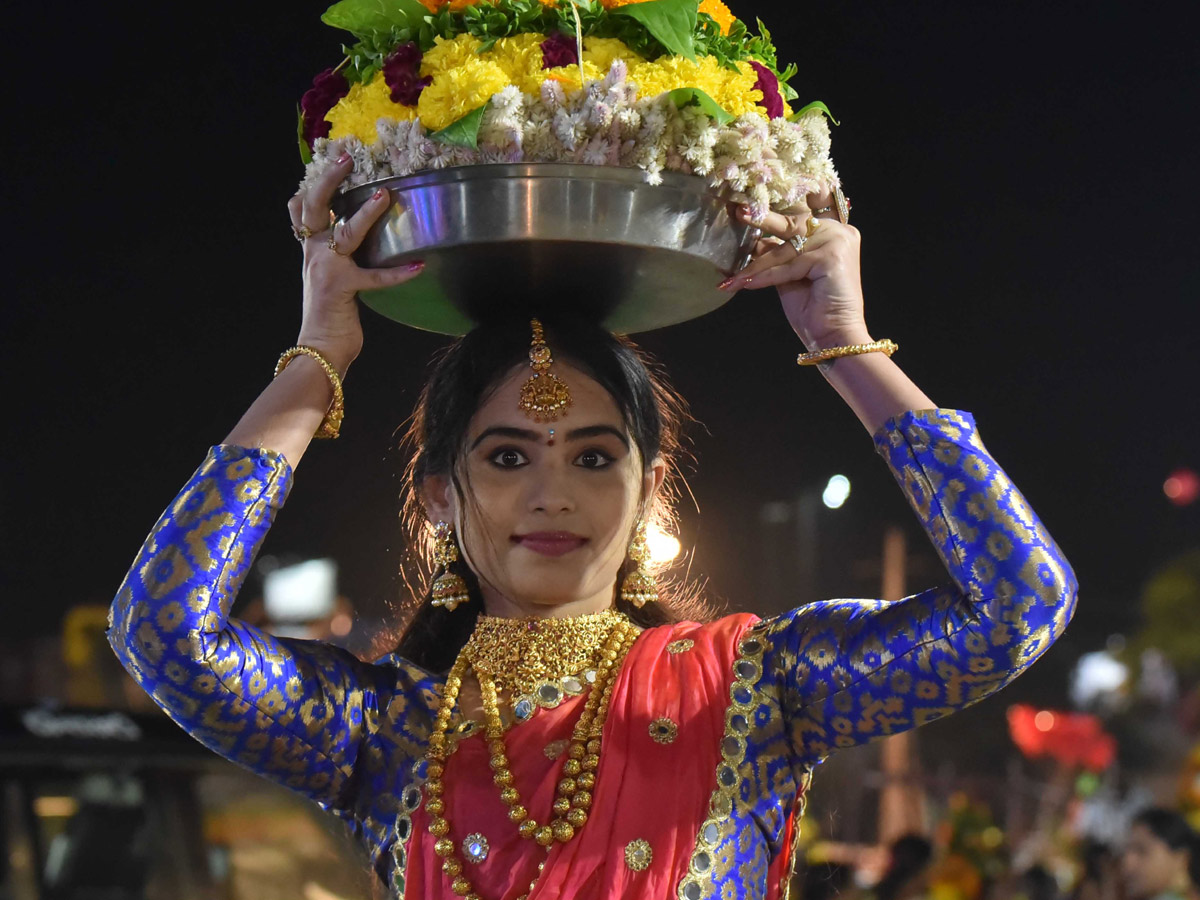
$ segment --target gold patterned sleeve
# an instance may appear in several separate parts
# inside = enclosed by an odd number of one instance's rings
[[[230,760],[301,793],[344,816],[354,803],[355,763],[365,735],[374,731],[380,713],[397,693],[421,694],[419,685],[405,685],[404,672],[363,663],[347,651],[321,642],[279,638],[228,616],[228,612],[291,485],[292,469],[280,453],[220,444],[213,449],[149,534],[111,606],[108,641],[124,666],[156,703],[197,740]]]
[[[875,436],[877,450],[887,462],[955,583],[889,603],[879,600],[829,600],[808,605],[755,626],[766,642],[762,676],[775,693],[789,731],[792,758],[810,765],[832,751],[915,727],[977,702],[1004,687],[1032,664],[1064,630],[1075,608],[1077,584],[1074,572],[1029,505],[984,447],[969,413],[937,409],[908,412],[888,421]]]

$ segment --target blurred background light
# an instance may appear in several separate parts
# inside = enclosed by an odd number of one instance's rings
[[[265,610],[271,621],[279,623],[310,622],[330,616],[335,611],[337,570],[335,561],[328,559],[315,559],[275,569],[264,575],[263,589]]]
[[[1180,468],[1173,471],[1163,484],[1163,490],[1168,499],[1176,506],[1187,506],[1194,502],[1200,494],[1200,477],[1192,470],[1185,468]]]
[[[653,565],[665,565],[675,559],[681,551],[681,543],[675,536],[668,533],[656,526],[650,525],[647,530],[647,544]]]
[[[850,484],[849,479],[839,474],[831,477],[822,494],[822,500],[825,506],[831,509],[836,509],[842,506],[850,494]]]

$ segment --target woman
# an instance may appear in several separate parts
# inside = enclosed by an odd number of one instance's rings
[[[1122,874],[1129,900],[1189,900],[1195,896],[1198,882],[1196,872],[1200,867],[1200,846],[1195,833],[1183,817],[1167,809],[1152,808],[1141,811],[1133,820],[1121,861]]]
[[[639,535],[668,499],[675,438],[669,396],[631,347],[594,328],[565,322],[521,322],[482,326],[446,352],[431,377],[414,420],[409,485],[442,570],[395,652],[369,665],[330,645],[272,637],[226,615],[314,432],[337,433],[340,379],[363,345],[354,292],[411,278],[412,271],[363,271],[346,258],[389,201],[382,191],[345,225],[328,232],[329,201],[351,162],[345,158],[289,206],[305,255],[304,311],[299,343],[316,350],[292,358],[200,468],[151,533],[114,603],[110,643],[134,677],[174,719],[212,749],[315,800],[363,837],[376,873],[403,896],[492,898],[777,897],[787,876],[792,837],[812,770],[829,752],[931,721],[985,697],[1015,678],[1062,632],[1075,606],[1075,576],[1038,520],[982,446],[969,415],[937,408],[883,353],[860,353],[825,364],[823,372],[867,428],[925,526],[956,584],[892,603],[842,600],[813,604],[766,622],[742,613],[708,622],[678,621],[656,602]],[[788,320],[809,350],[871,343],[862,312],[857,231],[835,219],[824,196],[821,217],[768,215],[756,261],[725,287],[778,285]]]

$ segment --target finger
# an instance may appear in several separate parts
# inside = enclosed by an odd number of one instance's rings
[[[748,207],[739,207],[739,217],[744,222],[758,226],[766,233],[784,239],[805,233],[807,220],[811,217],[808,208],[802,205],[791,212],[785,213],[769,211],[759,220],[753,220]]]
[[[302,223],[315,233],[326,230],[330,227],[330,204],[337,189],[351,169],[351,156],[344,152],[333,164],[325,169],[308,189],[302,193]]]
[[[368,290],[391,287],[407,282],[418,276],[423,271],[425,264],[423,260],[415,260],[394,267],[382,268],[358,268],[354,291]]]
[[[293,230],[297,229],[302,225],[301,215],[302,217],[303,194],[299,191],[289,199],[287,205],[289,216]]]
[[[746,268],[722,282],[719,286],[723,290],[734,291],[746,288],[755,288],[807,278],[814,264],[813,254],[830,241],[819,232],[805,243],[803,251],[798,253],[790,243],[779,245],[753,260]]]
[[[824,190],[826,191],[809,194],[806,199],[807,205],[813,215],[822,218],[837,218],[837,213],[834,201],[832,190]]]
[[[339,224],[334,231],[340,254],[349,255],[356,251],[360,246],[370,228],[389,207],[391,201],[390,194],[386,189],[381,187],[352,215],[350,219]]]
[[[763,247],[762,254],[757,254],[746,267],[727,278],[716,286],[722,290],[741,290],[751,278],[777,266],[785,266],[797,257],[796,248],[789,244],[766,244],[766,241],[759,241]]]

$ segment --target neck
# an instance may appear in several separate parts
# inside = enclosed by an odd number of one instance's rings
[[[601,612],[614,608],[614,590],[610,588],[592,596],[568,600],[561,603],[541,603],[506,596],[485,584],[480,584],[486,615],[502,618],[564,618],[582,616]]]

